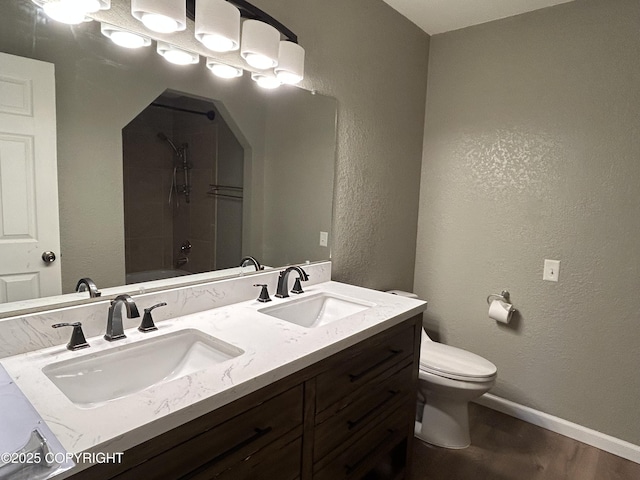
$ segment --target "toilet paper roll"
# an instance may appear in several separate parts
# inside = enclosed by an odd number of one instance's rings
[[[493,300],[490,305],[488,314],[490,318],[496,321],[501,323],[508,324],[510,321],[515,310],[512,305],[501,300]]]

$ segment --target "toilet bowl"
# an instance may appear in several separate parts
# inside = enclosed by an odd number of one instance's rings
[[[497,369],[494,364],[480,356],[455,347],[433,342],[423,330],[422,332],[418,392],[419,400],[424,402],[421,421],[416,421],[415,434],[419,439],[434,445],[448,448],[461,449],[470,445],[468,413],[468,403],[486,393],[495,383]]]

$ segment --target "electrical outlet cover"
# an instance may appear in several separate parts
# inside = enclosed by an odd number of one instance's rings
[[[549,281],[558,282],[559,277],[560,265],[560,261],[556,260],[551,260],[545,259],[544,263],[543,280]]]

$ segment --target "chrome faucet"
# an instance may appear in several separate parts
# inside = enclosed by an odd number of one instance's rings
[[[298,273],[298,277],[291,292],[296,294],[303,293],[300,283],[300,281],[306,281],[310,278],[305,271],[301,267],[297,266],[292,266],[280,272],[278,280],[277,291],[275,296],[279,298],[284,298],[289,297],[288,292],[288,279],[289,275],[292,271],[296,271]]]
[[[127,318],[135,318],[140,316],[136,305],[132,298],[126,294],[117,296],[112,302],[109,309],[106,333],[103,337],[108,341],[112,341],[125,338],[122,319],[122,305],[126,306]]]
[[[257,259],[252,256],[246,256],[241,259],[240,267],[243,267],[249,264],[253,264],[255,268],[256,271],[259,271],[264,270],[264,267],[260,265],[260,264]]]
[[[77,283],[75,290],[76,292],[80,292],[89,291],[90,298],[100,297],[101,293],[98,289],[96,285],[91,278],[87,277],[80,279]]]

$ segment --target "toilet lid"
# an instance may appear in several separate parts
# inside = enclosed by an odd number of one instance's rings
[[[434,374],[450,378],[471,381],[480,381],[487,380],[496,375],[497,369],[494,364],[480,356],[464,350],[454,347],[435,342],[424,342],[421,346],[420,365],[420,369]]]

